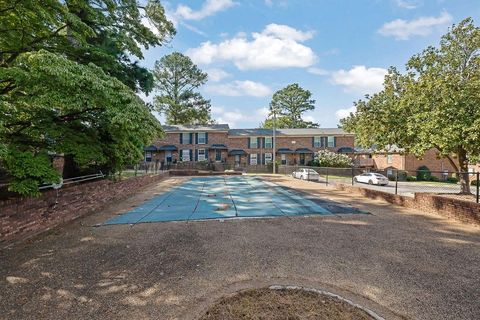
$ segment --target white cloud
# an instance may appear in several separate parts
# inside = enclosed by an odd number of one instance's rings
[[[261,83],[248,80],[242,81],[237,81],[239,80],[224,84],[212,85],[207,86],[205,90],[210,93],[226,96],[247,96],[262,97],[271,94],[271,89],[267,86]]]
[[[414,9],[418,7],[419,5],[419,1],[417,0],[396,0],[396,3],[398,7],[405,9]]]
[[[204,71],[208,74],[208,80],[213,82],[217,82],[229,77],[231,77],[231,74],[219,68],[211,68]]]
[[[200,9],[196,11],[192,9],[188,6],[182,4],[178,5],[178,6],[175,12],[175,16],[181,19],[186,20],[201,20],[216,13],[224,10],[231,7],[236,4],[231,0],[206,0]]]
[[[397,19],[390,22],[384,24],[378,31],[381,35],[386,36],[392,36],[399,40],[407,40],[413,36],[428,36],[436,29],[451,23],[453,18],[448,12],[444,11],[437,17],[422,17],[409,21],[401,19]]]
[[[343,69],[333,72],[331,78],[331,82],[334,84],[343,86],[347,92],[351,92],[364,94],[368,93],[372,93],[382,90],[384,78],[387,73],[387,70],[383,68],[368,68],[362,65],[359,66],[355,66],[349,70],[343,70]]]
[[[209,41],[202,43],[199,47],[189,49],[185,52],[196,64],[209,64],[215,61],[220,60],[232,61],[240,70],[255,69],[263,69],[297,67],[308,67],[314,64],[317,58],[315,54],[311,48],[300,43],[309,39],[313,36],[313,32],[309,31],[303,32],[285,25],[268,24],[262,32],[258,33],[252,33],[252,39],[248,39],[246,34],[238,34],[234,37],[216,44]]]
[[[265,119],[268,113],[268,108],[261,108],[257,109],[252,112],[246,112],[241,110],[237,108],[230,108],[227,110],[223,107],[212,107],[212,115],[215,120],[219,123],[227,123],[232,128],[237,128],[240,122],[254,122],[257,127],[259,123]]]
[[[307,70],[309,73],[321,76],[324,76],[329,74],[329,71],[328,71],[324,69],[313,67],[309,68]]]
[[[354,106],[352,106],[352,107],[344,109],[341,109],[337,110],[335,114],[338,120],[348,117],[351,114],[349,113],[354,113],[356,111],[356,107]]]

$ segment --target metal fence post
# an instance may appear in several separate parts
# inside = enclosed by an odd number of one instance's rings
[[[352,166],[351,171],[351,183],[353,187],[354,184],[354,169]]]
[[[399,194],[398,193],[398,179],[399,175],[398,172],[399,170],[398,169],[396,170],[395,183],[396,181],[395,186],[395,195]]]
[[[479,203],[480,203],[480,176],[480,172],[477,172],[476,175],[476,202]]]
[[[329,172],[328,171],[328,166],[326,169],[326,186],[328,186],[328,176]]]

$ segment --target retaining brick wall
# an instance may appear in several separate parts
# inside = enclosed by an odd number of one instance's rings
[[[0,243],[5,243],[26,238],[47,230],[53,227],[93,212],[101,208],[111,201],[128,197],[148,185],[164,178],[168,173],[156,175],[149,175],[132,178],[116,182],[105,180],[96,181],[77,185],[66,186],[58,190],[58,199],[56,190],[50,190],[43,192],[39,198],[22,198],[0,201]]]
[[[362,195],[369,198],[383,200],[393,204],[438,214],[444,216],[468,223],[476,224],[480,225],[480,204],[471,201],[461,200],[444,196],[427,193],[415,193],[414,198],[402,196],[376,190],[346,185],[344,184],[336,184],[335,187],[340,190]]]

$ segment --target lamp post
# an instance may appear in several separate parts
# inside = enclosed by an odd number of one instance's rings
[[[276,115],[275,108],[272,109],[273,115],[273,132],[272,143],[273,149],[272,158],[272,162],[273,174],[277,173],[276,172],[276,131]]]

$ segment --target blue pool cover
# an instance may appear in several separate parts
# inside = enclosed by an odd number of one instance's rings
[[[105,222],[104,225],[121,224],[131,224],[153,222],[198,220],[211,219],[219,219],[241,217],[263,217],[308,215],[313,214],[324,215],[333,214],[326,207],[299,195],[292,191],[275,184],[250,176],[220,176],[215,177],[195,177],[145,202],[127,213],[115,217]]]

